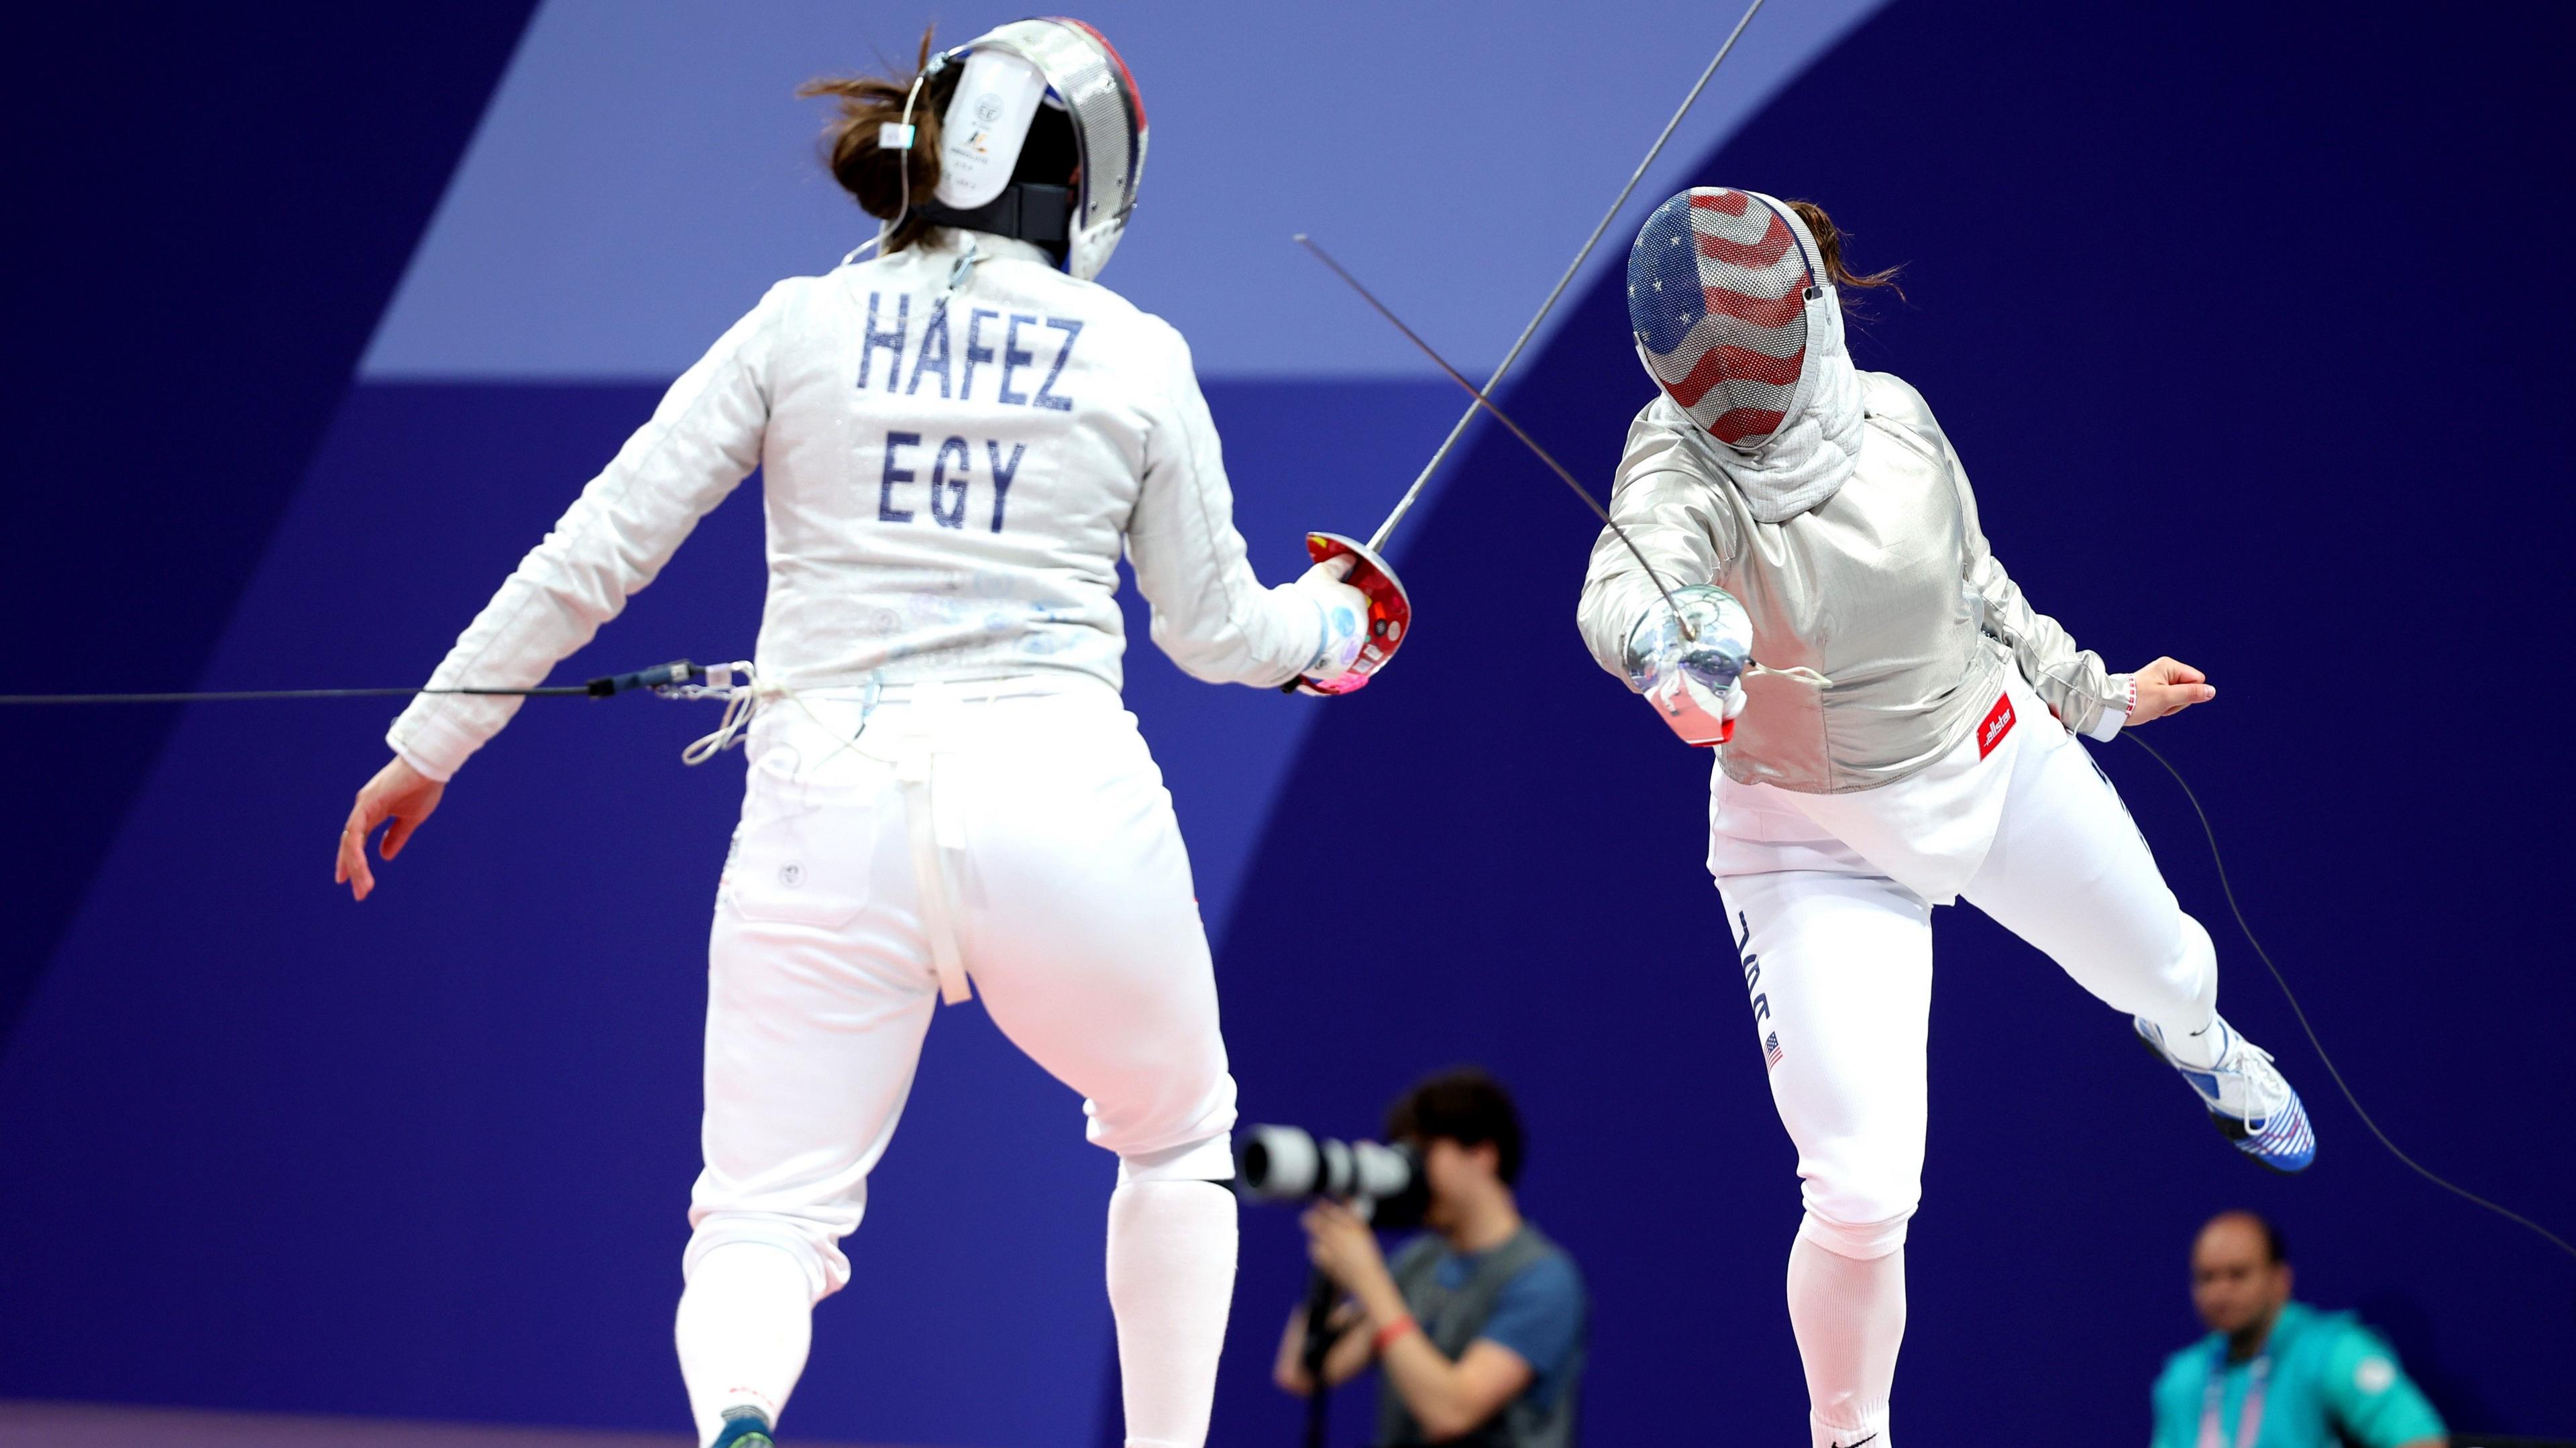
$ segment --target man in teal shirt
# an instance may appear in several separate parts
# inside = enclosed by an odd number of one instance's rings
[[[2280,1232],[2251,1212],[2233,1211],[2210,1220],[2196,1240],[2191,1262],[2194,1306],[2212,1333],[2170,1357],[2154,1388],[2154,1448],[2332,1448],[2344,1442],[2364,1448],[2446,1448],[2445,1426],[2382,1341],[2347,1314],[2322,1312],[2290,1300],[2292,1271]]]

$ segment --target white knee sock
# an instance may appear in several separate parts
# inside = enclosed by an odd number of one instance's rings
[[[756,1409],[774,1425],[807,1359],[813,1290],[803,1264],[789,1251],[763,1243],[738,1241],[714,1248],[695,1263],[678,1309],[675,1332],[680,1363],[702,1445],[710,1443],[722,1428],[725,1411],[743,1406]]]
[[[1906,1316],[1902,1249],[1868,1261],[1844,1257],[1801,1235],[1792,1247],[1787,1278],[1788,1305],[1810,1392],[1813,1448],[1888,1448],[1889,1399]]]
[[[1228,1316],[1237,1256],[1237,1208],[1231,1192],[1221,1184],[1197,1179],[1121,1182],[1111,1197],[1107,1241],[1107,1287],[1115,1314],[1128,1448],[1201,1448],[1208,1434],[1219,1354]]]

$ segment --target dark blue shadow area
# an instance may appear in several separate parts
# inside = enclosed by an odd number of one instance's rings
[[[4,46],[14,175],[5,264],[13,354],[8,376],[9,429],[29,451],[0,500],[0,527],[14,543],[0,596],[17,648],[44,661],[26,691],[169,690],[192,686],[295,488],[532,7],[532,0],[457,8],[291,3],[245,13],[168,5],[20,6]],[[177,715],[150,707],[69,716],[0,711],[0,752],[44,767],[13,769],[0,847],[11,881],[12,927],[0,949],[0,1039],[6,1036]]]
[[[1862,266],[1905,260],[1912,304],[1880,303],[1859,355],[1922,386],[1977,477],[1989,534],[2032,598],[2123,668],[2169,651],[2209,670],[2219,703],[2152,732],[2209,801],[2254,921],[2379,1121],[2432,1166],[2569,1229],[2565,1022],[2576,1009],[2559,922],[2571,790],[2541,740],[2575,700],[2553,646],[2570,612],[2566,293],[2528,278],[2525,247],[2568,221],[2564,16],[2525,7],[2525,24],[2420,25],[2395,10],[1900,4],[1854,35],[1704,168],[1703,180],[1819,199],[1855,232]],[[1384,684],[1320,721],[1288,789],[1344,807],[1280,813],[1254,868],[1262,881],[1367,880],[1348,923],[1319,931],[1307,896],[1248,894],[1226,945],[1231,1029],[1250,1114],[1363,1131],[1416,1070],[1481,1059],[1519,1089],[1532,1123],[1527,1206],[1585,1264],[1596,1299],[1589,1441],[1795,1440],[1805,1403],[1780,1285],[1799,1202],[1716,899],[1700,867],[1707,758],[1682,749],[1583,654],[1570,623],[1592,525],[1509,437],[1486,434],[1409,544],[1421,632]],[[2323,1154],[2303,1179],[2271,1179],[2234,1156],[2113,1015],[1970,909],[1942,913],[1927,1194],[1909,1249],[1913,1314],[1896,1401],[1908,1438],[1935,1443],[2037,1439],[2079,1423],[2144,1438],[2147,1387],[2163,1355],[2192,1337],[2183,1252],[2205,1214],[2246,1204],[2285,1222],[2310,1297],[2379,1312],[2456,1426],[2563,1435],[2576,1425],[2555,1385],[2576,1343],[2576,1263],[2415,1180],[2368,1139],[2233,928],[2187,807],[2141,751],[2099,751],[2186,900],[2218,937],[2229,1014],[2279,1053],[2317,1118]],[[1613,275],[1511,392],[1518,417],[1584,476],[1606,481],[1648,383],[1633,361]],[[1230,1444],[1295,1442],[1295,1405],[1267,1386],[1269,1357],[1304,1270],[1289,1214],[1252,1214],[1218,1410]],[[1365,1394],[1348,1391],[1339,1441],[1358,1442]]]
[[[184,713],[0,1069],[0,1196],[19,1255],[7,1295],[46,1310],[0,1313],[0,1394],[662,1428],[685,1413],[667,1339],[696,1147],[704,922],[740,788],[739,756],[686,770],[676,752],[715,723],[715,707],[633,698],[538,700],[460,775],[445,804],[363,907],[328,884],[328,849],[351,792],[380,763],[391,704],[201,705]],[[1111,1342],[1098,1255],[1112,1160],[1083,1143],[1079,1106],[968,1007],[941,1013],[903,1131],[872,1188],[868,1224],[850,1245],[856,1285],[824,1308],[795,1419],[815,1437],[938,1443],[1079,1442],[1098,1415]],[[654,402],[649,387],[361,386],[350,395],[206,672],[226,686],[422,677],[491,589]],[[1276,383],[1212,388],[1256,561],[1275,580],[1302,565],[1303,526],[1359,527],[1402,485],[1357,458],[1422,456],[1454,415],[1445,384]],[[1316,700],[1195,684],[1145,644],[1138,618],[1129,694],[1166,764],[1217,921]],[[749,651],[764,581],[756,482],[711,515],[660,580],[560,676]]]

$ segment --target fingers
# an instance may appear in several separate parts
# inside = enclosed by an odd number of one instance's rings
[[[335,883],[349,883],[355,900],[364,900],[373,888],[372,874],[364,855],[365,839],[374,822],[371,818],[368,801],[362,796],[352,809],[339,839]]]
[[[2142,686],[2139,693],[2139,706],[2129,722],[2134,725],[2168,717],[2196,704],[2208,702],[2215,698],[2215,687],[2203,683],[2193,684],[2151,684]]]
[[[2193,705],[2213,701],[2216,691],[2202,671],[2169,657],[2160,657],[2131,675],[2137,691],[2137,704],[2130,720],[2132,724],[2149,722],[2169,716]]]
[[[2211,701],[2215,696],[2215,688],[2200,682],[2178,683],[2163,688],[2163,706],[2159,717],[2170,716],[2196,704]]]
[[[386,860],[393,860],[410,837],[427,816],[424,812],[409,814],[397,813],[379,844],[379,855]]]

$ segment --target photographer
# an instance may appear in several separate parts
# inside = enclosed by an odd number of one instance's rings
[[[1341,1384],[1375,1361],[1382,1370],[1374,1445],[1463,1443],[1502,1448],[1572,1448],[1581,1380],[1587,1299],[1573,1260],[1518,1213],[1513,1190],[1523,1158],[1522,1128],[1508,1094],[1484,1072],[1463,1067],[1424,1080],[1391,1107],[1386,1135],[1418,1152],[1428,1193],[1424,1233],[1385,1258],[1369,1224],[1342,1202],[1318,1202],[1303,1217],[1313,1264],[1349,1296],[1333,1314],[1335,1338],[1322,1366],[1326,1388]],[[1303,1306],[1290,1314],[1273,1377],[1285,1391],[1302,1396],[1318,1390],[1303,1363],[1308,1320]]]

